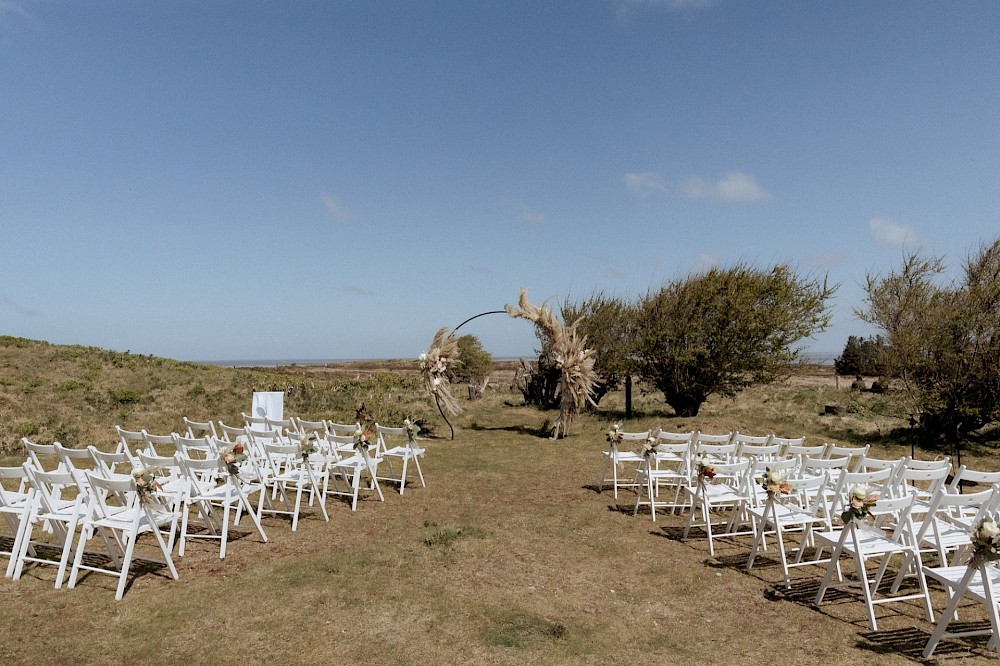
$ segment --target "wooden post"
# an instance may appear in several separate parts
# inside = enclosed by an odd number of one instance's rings
[[[628,419],[632,418],[632,375],[626,375],[625,382],[625,418]]]

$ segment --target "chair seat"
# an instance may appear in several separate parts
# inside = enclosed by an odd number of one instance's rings
[[[627,451],[620,451],[613,455],[612,452],[604,451],[603,454],[605,458],[613,458],[615,462],[619,463],[628,462],[642,462],[643,456],[635,452]]]
[[[870,556],[889,553],[898,553],[904,547],[891,539],[876,528],[870,528],[865,526],[855,531],[860,550],[859,555]],[[818,542],[818,546],[834,547],[839,543],[843,530],[837,530],[813,533],[815,538]],[[853,540],[848,539],[844,544],[844,549],[849,555],[855,553]]]
[[[937,581],[941,584],[951,589],[957,588],[968,571],[968,565],[945,567],[923,567],[925,575]],[[965,594],[980,603],[987,603],[981,572],[977,573],[973,578]],[[988,566],[984,568],[988,571],[991,585],[995,589],[1000,587],[1000,570],[992,566]]]
[[[776,520],[783,526],[790,526],[810,524],[827,524],[825,518],[803,510],[796,506],[776,502],[774,506],[774,514],[765,511],[764,506],[750,508],[747,512],[761,522],[772,522]]]
[[[421,448],[412,448],[405,446],[396,446],[387,450],[383,451],[381,455],[385,456],[386,455],[399,457],[410,458],[417,456],[423,456],[425,453],[425,449]]]

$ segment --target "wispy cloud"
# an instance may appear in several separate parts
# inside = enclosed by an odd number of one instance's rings
[[[668,189],[667,184],[661,176],[654,172],[638,172],[634,173],[626,173],[624,177],[626,186],[629,191],[635,193],[639,193],[658,190],[659,191],[665,191]]]
[[[28,17],[27,12],[17,3],[7,0],[0,0],[0,17],[8,15],[14,15]]]
[[[617,20],[626,21],[633,10],[645,8],[671,12],[698,10],[708,8],[715,4],[715,0],[620,0],[617,6],[616,13]]]
[[[321,200],[329,215],[334,219],[340,221],[345,221],[353,218],[353,214],[345,207],[328,194],[322,194]]]
[[[546,219],[543,214],[523,208],[519,214],[519,218],[525,221],[540,225],[545,223]]]
[[[366,289],[357,286],[349,285],[342,288],[342,291],[348,294],[359,296],[363,296],[367,297],[372,295],[372,293]]]
[[[543,214],[530,208],[522,202],[505,197],[500,200],[504,207],[510,209],[515,209],[518,219],[534,224],[541,225],[546,224],[546,216]]]
[[[887,218],[880,218],[876,217],[869,220],[869,228],[874,239],[881,244],[899,246],[907,245],[914,246],[921,244],[921,240],[914,230],[906,226]]]
[[[681,183],[679,189],[687,197],[697,199],[706,199],[731,202],[747,202],[768,200],[772,198],[772,194],[759,185],[752,176],[739,171],[728,172],[721,180],[710,180],[697,177],[691,177]]]
[[[26,317],[36,317],[40,316],[40,312],[32,308],[23,305],[17,302],[6,293],[2,293],[0,296],[0,304],[12,310],[16,313]]]

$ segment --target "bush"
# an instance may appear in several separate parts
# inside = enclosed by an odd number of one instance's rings
[[[880,335],[869,338],[849,336],[841,355],[836,358],[834,363],[836,374],[843,376],[859,375],[870,376],[879,376],[885,374],[885,366],[884,359],[887,352],[886,340]]]

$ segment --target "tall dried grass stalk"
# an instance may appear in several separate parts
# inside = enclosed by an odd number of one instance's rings
[[[526,290],[522,289],[519,294],[518,308],[507,304],[504,308],[511,317],[527,319],[543,330],[552,342],[551,352],[555,363],[561,370],[561,408],[560,419],[552,438],[565,437],[575,418],[589,402],[596,406],[593,400],[596,377],[594,370],[595,350],[586,348],[586,336],[580,337],[576,331],[579,320],[567,325],[558,320],[548,305],[535,306],[528,300]]]
[[[447,372],[450,364],[458,360],[459,354],[457,341],[453,332],[449,332],[448,328],[444,327],[437,331],[428,351],[420,356],[421,364],[420,370],[424,387],[436,400],[440,406],[453,415],[458,415],[462,410],[460,405],[450,392]]]

